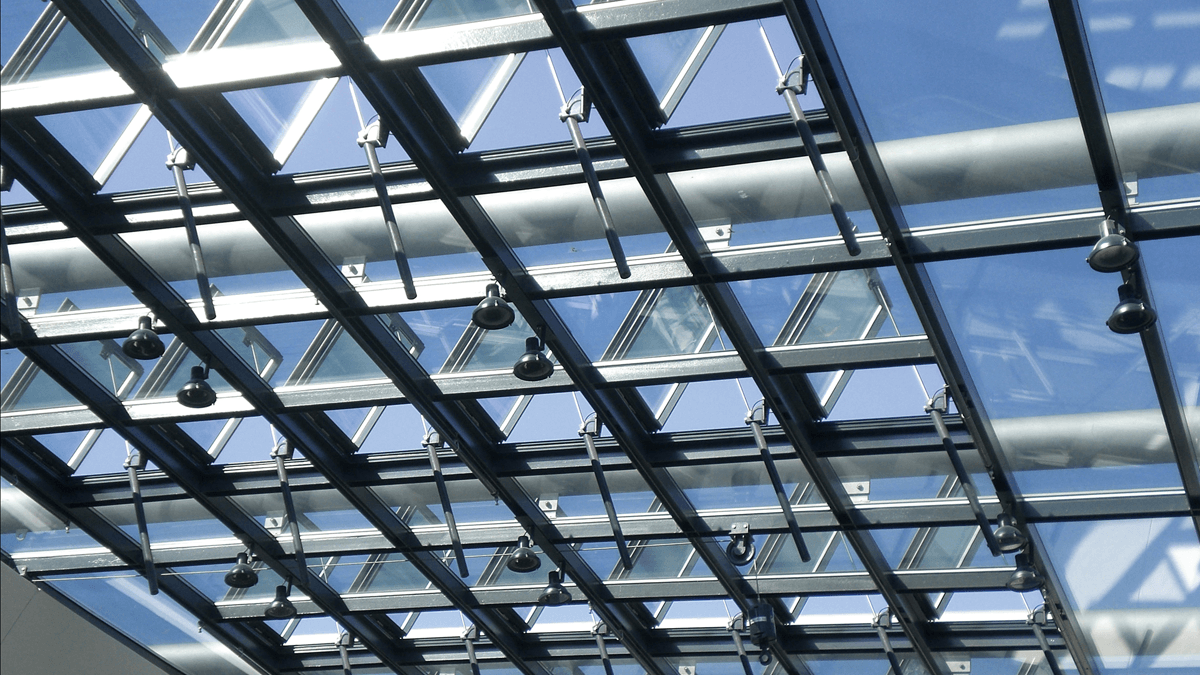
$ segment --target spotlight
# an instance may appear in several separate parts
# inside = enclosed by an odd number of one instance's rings
[[[206,366],[192,366],[191,371],[191,377],[181,388],[177,393],[177,399],[180,404],[190,408],[204,408],[213,405],[217,399],[216,394],[207,381]]]
[[[526,341],[526,352],[518,359],[513,368],[513,374],[519,379],[532,382],[547,379],[552,375],[554,367],[552,362],[545,356],[540,337],[528,337]]]
[[[1116,231],[1116,224],[1111,220],[1105,220],[1102,227],[1103,235],[1086,258],[1089,265],[1097,272],[1108,273],[1116,272],[1127,268],[1135,263],[1139,257],[1139,250],[1132,241]]]
[[[762,650],[759,659],[760,664],[769,665],[771,661],[770,642],[776,638],[776,629],[773,612],[769,604],[761,603],[751,608],[748,624],[751,642]]]
[[[513,309],[500,295],[500,289],[498,284],[493,283],[487,285],[484,298],[480,302],[472,313],[472,320],[475,325],[486,330],[499,330],[507,327],[513,323],[515,316]]]
[[[726,549],[727,556],[735,566],[742,567],[751,563],[756,555],[756,549],[752,535],[749,530],[748,523],[740,522],[732,525],[730,533],[731,540]]]
[[[1032,566],[1027,555],[1023,553],[1019,553],[1016,557],[1016,568],[1007,583],[1007,587],[1011,590],[1018,592],[1025,592],[1037,589],[1041,586],[1042,581],[1036,570]]]
[[[543,590],[539,596],[538,600],[539,604],[549,606],[556,606],[564,604],[570,601],[571,597],[569,593],[561,584],[561,573],[557,570],[551,570],[548,576],[548,584]]]
[[[288,598],[288,587],[280,584],[276,589],[275,599],[269,604],[264,613],[267,618],[274,619],[287,619],[296,615],[297,611],[295,607]]]
[[[125,355],[136,360],[153,360],[161,357],[165,350],[164,344],[160,338],[152,329],[152,319],[148,316],[139,317],[139,325],[122,345],[122,350]]]
[[[248,554],[244,552],[237,554],[237,562],[225,576],[224,580],[227,585],[232,588],[249,588],[255,586],[258,582],[258,575],[248,562]]]
[[[1149,328],[1156,322],[1157,317],[1156,312],[1140,298],[1129,283],[1123,283],[1118,287],[1119,303],[1113,311],[1106,323],[1111,330],[1119,334],[1134,334]]]
[[[530,542],[527,536],[523,535],[519,537],[516,550],[512,553],[507,563],[508,569],[515,572],[524,573],[532,572],[540,568],[541,562],[530,546]]]
[[[1017,528],[1015,518],[1005,513],[1001,513],[997,518],[997,527],[995,531],[995,537],[1000,551],[1004,553],[1011,553],[1019,550],[1026,544],[1028,540],[1024,533]]]

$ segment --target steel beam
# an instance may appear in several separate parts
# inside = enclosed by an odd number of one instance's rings
[[[978,403],[981,399],[974,385],[924,266],[916,260],[911,250],[906,219],[869,130],[829,31],[816,0],[784,0],[785,11],[797,39],[813,69],[814,81],[842,138],[852,139],[854,169],[864,190],[918,315],[937,353],[938,364],[992,479],[997,495],[1006,509],[1019,510],[1006,463],[986,412]],[[1064,602],[1060,584],[1048,560],[1038,546],[1033,553],[1040,570],[1048,581],[1043,592],[1080,672],[1089,675],[1095,671],[1083,636],[1069,606]]]

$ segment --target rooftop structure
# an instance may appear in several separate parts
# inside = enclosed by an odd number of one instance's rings
[[[169,673],[333,673],[586,675],[979,674],[1182,675],[1200,671],[1200,9],[1190,2],[759,0],[402,0],[396,5],[355,0],[4,0],[2,11],[3,318],[0,548],[2,561]]]

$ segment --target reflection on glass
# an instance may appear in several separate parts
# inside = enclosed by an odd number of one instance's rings
[[[0,521],[0,545],[5,553],[12,555],[31,552],[88,548],[101,548],[97,542],[81,530],[63,522],[43,508],[27,495],[4,479],[0,479],[0,513],[4,514]]]
[[[1083,261],[1089,249],[1070,249],[931,264],[927,266],[957,343],[961,349],[1022,493],[1175,487],[1181,484],[1139,336],[1114,334],[1104,325],[1116,302],[1116,282],[1107,275],[1096,274]]]
[[[10,58],[6,58],[3,69],[0,73],[0,84],[9,85],[58,77],[111,70],[101,56],[96,52],[79,32],[53,4],[47,4],[33,27],[13,25],[13,29],[24,29],[29,31]],[[8,18],[6,11],[4,33],[6,42],[16,36],[9,33]]]
[[[121,106],[55,114],[38,117],[39,121],[88,172],[96,175],[98,182],[103,183],[111,171],[111,166],[100,176],[100,169],[104,163],[117,163],[108,157],[114,151],[121,153],[115,159],[119,159],[149,118],[149,111],[136,104]],[[121,138],[128,128],[133,135],[127,138]],[[130,128],[136,118],[139,123],[135,128]]]
[[[148,531],[152,546],[157,546],[166,542],[187,541],[218,538],[231,536],[230,531],[198,502],[190,498],[168,500],[146,501],[144,507]],[[132,502],[94,507],[93,510],[109,522],[123,530],[134,540],[138,540],[139,532]],[[113,471],[119,471],[120,467],[114,467]]]
[[[724,26],[712,26],[668,33],[630,38],[626,41],[650,87],[658,100],[666,118],[670,116],[722,33]]]
[[[201,675],[214,672],[255,675],[258,671],[205,631],[196,631],[197,618],[165,594],[149,595],[146,584],[135,576],[81,575],[61,579],[47,578],[47,583],[128,637],[187,675]]]
[[[1170,672],[1194,671],[1200,667],[1200,549],[1193,522],[1187,517],[1149,519],[1044,523],[1035,525],[1073,607],[1090,647],[1105,672],[1130,673],[1153,672],[1165,667]]]
[[[457,123],[464,141],[468,143],[473,139],[506,85],[523,61],[525,54],[511,54],[467,61],[462,61],[421,66],[418,70],[452,119]]]
[[[329,97],[338,82],[338,78],[328,78],[311,82],[288,84],[252,89],[225,92],[224,96],[263,142],[281,166],[285,164],[311,122]]]
[[[1177,390],[1181,399],[1194,448],[1200,448],[1200,318],[1194,306],[1194,299],[1200,296],[1200,278],[1191,272],[1196,261],[1200,259],[1200,237],[1190,237],[1170,241],[1143,241],[1138,243],[1154,298],[1154,307],[1158,314],[1159,328],[1165,340]]]

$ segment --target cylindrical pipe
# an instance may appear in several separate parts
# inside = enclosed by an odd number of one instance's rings
[[[588,150],[577,120],[572,116],[566,116],[566,122],[594,204],[603,224],[606,239],[621,278],[628,278],[632,275],[614,225],[612,216],[603,193]]]
[[[155,596],[159,591],[157,577],[148,531],[137,472],[137,465],[133,462],[127,460],[126,465],[130,484],[132,499],[139,536],[143,560],[144,574],[147,580],[150,594]]]
[[[607,481],[599,460],[592,433],[588,432],[583,434],[592,469],[597,482],[599,491],[606,510],[615,541],[623,564],[626,570],[631,570],[633,565],[615,509]]]
[[[197,229],[187,185],[183,173],[183,167],[177,164],[172,164],[171,168],[174,178],[180,207],[183,214],[185,230],[190,250],[190,255],[200,295],[205,311],[206,318],[211,321],[217,319],[213,304],[209,280],[202,249],[199,241]]]
[[[276,462],[277,472],[281,487],[281,493],[293,543],[298,571],[298,576],[302,581],[307,578],[307,570],[306,559],[301,539],[296,511],[286,469],[284,456],[277,453],[274,458]]]
[[[806,563],[810,562],[811,556],[803,538],[781,479],[758,421],[751,421],[750,423],[764,463],[792,537],[802,561]]]
[[[1077,118],[1049,121],[882,142],[876,145],[901,204],[916,204],[1093,184],[1094,178]],[[827,214],[816,176],[801,158],[672,172],[671,178],[694,221],[724,219],[733,225]],[[1109,114],[1110,126],[1125,171],[1136,173],[1140,179],[1200,172],[1200,102]],[[532,246],[597,238],[600,223],[594,209],[582,210],[576,184],[511,193],[488,193],[477,198],[512,245]],[[40,288],[43,294],[121,285],[117,277],[77,240],[65,239],[11,245],[15,288]],[[373,262],[391,258],[391,249],[378,207],[300,214],[296,218],[333,261],[360,255]],[[218,277],[284,270],[283,262],[246,220],[204,224],[208,272]],[[405,225],[405,250],[410,258],[462,253],[473,250],[467,237],[440,201],[432,199],[393,205]],[[635,178],[604,181],[605,202],[627,236],[662,231],[662,226]],[[121,235],[168,282],[191,278],[193,271],[189,253],[178,245],[176,230],[149,230]],[[870,208],[846,153],[823,155],[833,182],[842,187],[839,197],[848,213]]]
[[[393,256],[408,299],[415,299],[417,295],[411,271],[392,205],[387,192],[387,187],[377,155],[375,142],[368,140],[363,143],[363,147],[366,153],[374,187],[379,199]]]
[[[856,238],[856,228],[847,215],[838,195],[810,126],[798,101],[795,92],[790,88],[784,88],[782,92],[797,130],[802,140],[805,150],[821,188],[822,195],[834,218],[836,224],[850,255],[855,257],[862,252]]]
[[[976,519],[989,550],[994,557],[1001,557],[1001,552],[990,523],[980,504],[977,490],[970,474],[965,468],[957,449],[952,440],[943,418],[940,409],[930,406],[929,413],[948,456],[961,486]]]
[[[437,455],[437,446],[430,443],[427,447],[431,467],[439,496],[460,575],[463,578],[467,578],[469,573],[463,549],[453,513],[451,501],[449,497],[440,465],[440,460]]]

